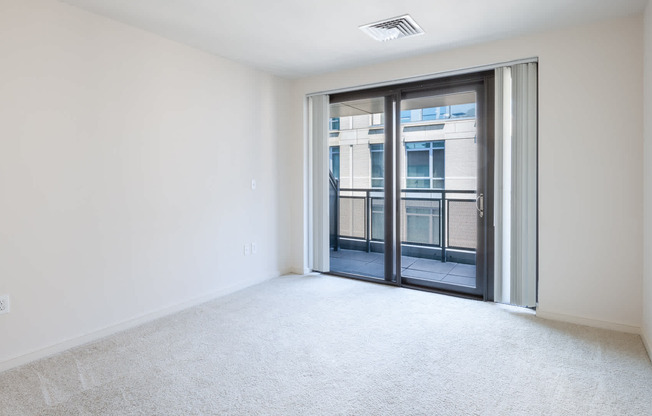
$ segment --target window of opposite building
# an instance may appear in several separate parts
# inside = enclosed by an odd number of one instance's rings
[[[340,178],[340,146],[331,146],[329,149],[329,164],[330,170],[334,177],[339,180]]]
[[[340,118],[330,118],[329,123],[329,130],[332,131],[336,131],[340,130]]]
[[[443,140],[437,141],[405,143],[406,153],[406,188],[419,189],[444,189],[445,183],[445,158],[444,153],[445,143]]]
[[[384,167],[383,144],[370,144],[371,166],[371,188],[382,188],[384,185]]]
[[[450,106],[440,107],[428,108],[422,109],[422,119],[425,121],[437,120],[446,119],[450,118]]]
[[[474,118],[476,113],[476,103],[469,103],[467,104],[453,105],[401,111],[401,123],[405,123],[453,119]]]

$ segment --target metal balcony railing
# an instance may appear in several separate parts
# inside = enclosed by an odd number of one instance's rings
[[[452,249],[476,252],[477,219],[475,199],[476,190],[403,189],[401,193],[401,245],[413,247],[435,249],[440,252],[441,260],[446,262],[446,249]],[[384,193],[381,189],[367,188],[339,188],[339,184],[331,180],[331,213],[336,212],[336,218],[331,217],[331,245],[335,250],[339,249],[341,239],[352,240],[365,243],[366,250],[371,252],[372,242],[381,243],[384,239]]]
[[[340,191],[339,184],[339,180],[334,176],[332,172],[329,172],[329,218],[330,240],[330,246],[336,250],[339,250],[339,197]]]

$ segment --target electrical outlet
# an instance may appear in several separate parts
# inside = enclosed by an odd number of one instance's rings
[[[245,257],[246,256],[251,254],[251,246],[249,244],[245,244],[243,249]]]
[[[1,295],[0,298],[0,314],[4,314],[9,313],[10,310],[9,295]]]
[[[255,243],[251,243],[251,250],[252,254],[257,254],[257,244]]]

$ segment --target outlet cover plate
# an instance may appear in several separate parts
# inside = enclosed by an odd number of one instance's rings
[[[9,313],[10,310],[9,295],[0,295],[0,314],[4,314]]]

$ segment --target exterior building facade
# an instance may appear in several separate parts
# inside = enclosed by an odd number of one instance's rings
[[[477,155],[475,103],[401,111],[401,151],[399,155],[402,206],[400,215],[402,224],[401,239],[403,244],[433,247],[440,246],[443,238],[451,245],[469,249],[475,249],[475,193],[456,193],[450,191],[475,191],[477,180]],[[362,114],[330,119],[329,152],[331,173],[339,182],[339,238],[366,239],[379,242],[383,239],[384,133],[383,114]],[[446,234],[442,236],[442,204],[447,204],[449,226]]]

